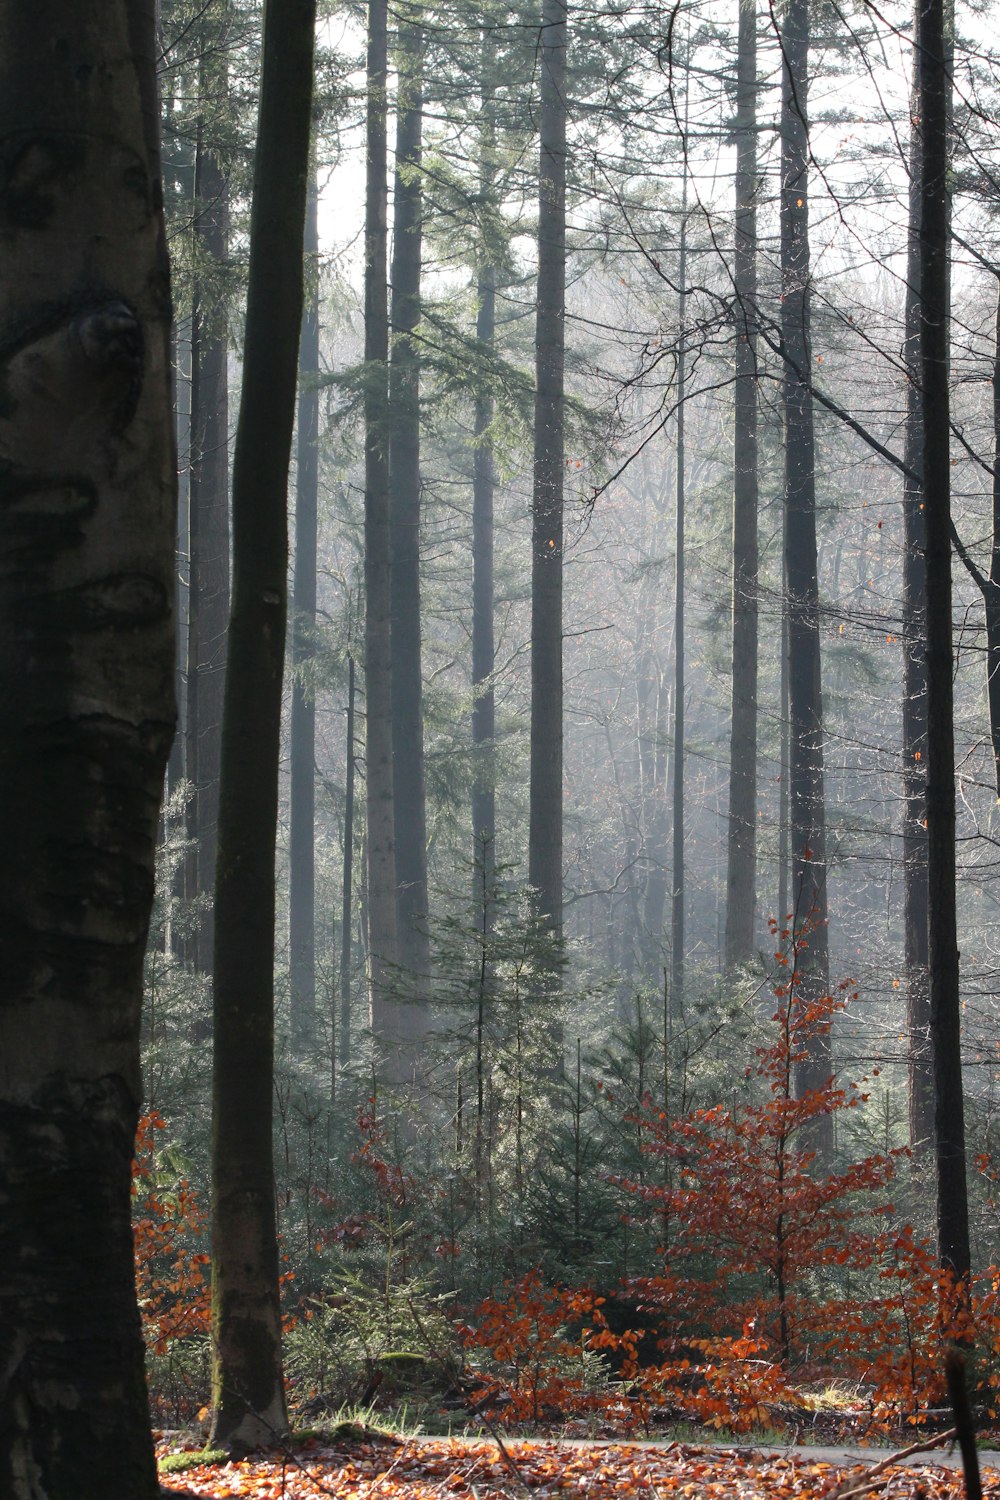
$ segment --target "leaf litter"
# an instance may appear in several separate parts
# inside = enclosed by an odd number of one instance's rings
[[[811,1460],[807,1453],[762,1453],[749,1448],[715,1448],[675,1442],[664,1445],[568,1445],[547,1441],[424,1439],[327,1442],[312,1438],[276,1454],[256,1455],[222,1464],[194,1464],[182,1472],[162,1476],[163,1500],[237,1500],[415,1500],[527,1500],[559,1500],[576,1495],[591,1500],[847,1500],[869,1496],[897,1500],[961,1500],[965,1493],[961,1472],[932,1463],[916,1467],[889,1459],[870,1465]],[[990,1500],[1000,1500],[1000,1470],[983,1474],[983,1494]],[[160,1457],[178,1449],[161,1447]]]

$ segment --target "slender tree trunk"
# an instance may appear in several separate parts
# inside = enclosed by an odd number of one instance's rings
[[[368,11],[365,268],[365,625],[367,917],[370,1013],[374,1037],[386,1053],[385,1072],[389,1079],[401,1079],[408,1072],[403,1009],[394,991],[397,939],[392,753],[390,536],[388,456],[386,437],[388,390],[388,343],[386,173],[387,0],[370,0]]]
[[[420,526],[421,504],[419,385],[420,357],[414,335],[419,324],[422,241],[422,218],[423,38],[418,9],[407,7],[399,16],[397,121],[392,270],[392,346],[389,376],[389,469],[391,525],[392,754],[398,948],[402,984],[410,1012],[406,1027],[414,1039],[426,1032],[430,966],[428,919],[427,848],[423,738],[420,584]]]
[[[782,344],[785,361],[785,554],[788,619],[789,694],[789,806],[794,925],[802,940],[797,944],[799,979],[797,994],[807,1004],[825,994],[829,987],[822,706],[812,398],[807,386],[810,368],[810,276],[808,210],[808,137],[807,114],[809,26],[808,0],[786,0],[780,36],[783,59],[781,179]],[[812,1037],[809,1056],[796,1067],[796,1085],[800,1093],[824,1085],[832,1071],[829,1034]],[[832,1153],[832,1116],[819,1119],[812,1142],[823,1156]]]
[[[293,673],[290,731],[289,918],[290,996],[292,1037],[297,1047],[306,1047],[314,1032],[316,1015],[315,922],[315,690],[304,677],[315,651],[317,570],[319,391],[317,382],[320,358],[318,200],[315,167],[310,172],[306,210],[305,251],[308,278],[299,349],[299,386],[297,428],[296,494],[292,640]]]
[[[0,365],[4,394],[0,423],[0,822],[5,856],[0,877],[0,1198],[0,1492],[5,1499],[150,1500],[159,1493],[148,1415],[131,1234],[130,1162],[141,1093],[139,1055],[143,962],[153,891],[154,852],[161,793],[175,718],[173,604],[176,479],[170,396],[170,292],[162,218],[152,6],[119,0],[100,7],[4,0],[0,4],[0,129],[5,163],[0,194]]]
[[[671,970],[670,998],[675,1015],[683,1009],[685,969],[684,777],[685,773],[684,739],[685,731],[685,460],[686,344],[685,337],[687,256],[687,177],[683,186],[678,272],[680,290],[678,311],[679,333],[677,368],[677,403],[675,504],[674,731],[673,780],[672,791]]]
[[[175,735],[168,762],[167,785],[171,794],[187,774],[187,715],[186,711],[189,625],[188,610],[189,595],[191,411],[191,319],[184,319],[174,325],[172,344],[172,360],[175,425],[175,439],[177,446],[178,488],[175,582],[176,604],[176,694],[178,706],[178,731]],[[178,871],[177,894],[183,898],[186,894],[184,872]],[[186,822],[186,815],[178,821]]]
[[[926,582],[928,762],[927,793],[928,839],[930,1022],[934,1075],[938,1237],[941,1263],[961,1278],[968,1278],[971,1264],[967,1197],[955,879],[955,795],[950,511],[948,118],[950,90],[944,0],[922,0],[917,9],[918,99],[922,164],[920,188],[920,348],[926,532]]]
[[[191,417],[189,511],[189,578],[187,700],[187,775],[193,787],[188,810],[188,835],[192,842],[193,880],[188,891],[204,904],[191,950],[196,969],[207,973],[211,970],[214,933],[213,897],[218,833],[219,773],[229,605],[229,563],[228,336],[225,307],[218,304],[217,285],[196,283],[193,305],[191,345]],[[222,268],[229,252],[229,186],[216,153],[203,141],[204,122],[200,122],[196,162],[194,231],[204,263]],[[206,92],[211,86],[210,69],[202,64],[199,86]]]
[[[647,941],[647,971],[658,975],[663,965],[663,930],[667,885],[667,825],[668,807],[666,783],[667,759],[667,733],[669,718],[669,690],[665,674],[657,663],[655,752],[653,757],[651,799],[652,807],[647,844],[649,870],[646,881],[643,920]]]
[[[904,950],[907,996],[909,1138],[911,1149],[920,1156],[931,1148],[934,1136],[933,1070],[930,1046],[930,1007],[928,965],[927,811],[926,794],[927,746],[927,697],[924,493],[919,478],[905,477],[903,488],[904,547],[903,584],[903,811]],[[919,125],[914,123],[910,147],[910,188],[904,357],[907,376],[904,458],[911,475],[920,476],[923,464],[922,393],[920,355],[921,298],[919,281],[921,270],[920,226],[922,166]],[[915,56],[912,116],[917,116],[917,65]]]
[[[355,665],[353,656],[348,657],[348,695],[346,737],[347,742],[343,862],[342,871],[342,910],[339,1041],[339,1062],[342,1072],[349,1065],[351,1054],[351,1016],[354,834],[355,772]]]
[[[756,192],[757,162],[756,129],[757,67],[756,6],[753,0],[740,0],[737,63],[735,221],[733,286],[735,305],[734,451],[732,629],[732,688],[725,959],[727,969],[748,961],[753,955],[756,899],[757,697],[758,667],[758,474],[755,324],[756,309]]]
[[[994,770],[998,801],[1000,801],[1000,276],[998,276],[993,377],[993,472],[992,495],[992,534],[990,568],[987,586],[983,589],[987,639],[987,682],[991,739],[995,766]]]
[[[238,1449],[272,1444],[287,1430],[280,1343],[279,1268],[274,1207],[272,1112],[274,1027],[275,847],[287,593],[287,485],[294,417],[298,349],[303,299],[303,241],[309,157],[316,0],[268,0],[265,14],[260,103],[253,190],[243,381],[234,455],[233,492],[234,577],[223,732],[215,933],[212,1194],[213,1273],[212,1304],[213,1402],[212,1443]]]
[[[538,911],[544,927],[558,940],[562,931],[563,790],[563,668],[562,664],[564,407],[566,120],[565,92],[567,32],[565,0],[542,0],[538,254],[532,551],[531,698],[529,821],[529,881],[538,893]]]
[[[785,534],[787,530],[787,512],[782,520],[782,591],[779,622],[781,646],[779,693],[778,751],[779,777],[778,818],[778,858],[777,909],[779,930],[784,930],[791,919],[789,890],[790,856],[789,801],[790,745],[789,722],[788,602],[785,560]]]
[[[489,237],[484,226],[478,251],[476,340],[481,377],[474,402],[472,551],[473,555],[472,613],[472,667],[473,689],[472,732],[474,775],[472,794],[472,823],[474,842],[475,887],[486,903],[484,920],[489,924],[495,877],[495,700],[493,678],[495,659],[494,614],[494,501],[496,482],[491,426],[494,418],[494,401],[486,378],[494,353],[496,326],[496,269],[491,260]],[[480,124],[480,197],[484,219],[491,213],[495,180],[495,137],[493,85],[494,49],[491,34],[485,31],[482,44]]]

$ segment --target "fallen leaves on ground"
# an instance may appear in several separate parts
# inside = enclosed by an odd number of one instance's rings
[[[420,1440],[378,1440],[332,1445],[314,1439],[280,1453],[217,1465],[200,1465],[163,1477],[163,1496],[192,1496],[206,1500],[394,1500],[483,1500],[490,1495],[515,1500],[560,1500],[571,1495],[596,1500],[755,1500],[807,1497],[811,1500],[843,1500],[847,1496],[883,1496],[890,1500],[960,1500],[964,1490],[960,1473],[935,1465],[919,1467],[894,1466],[867,1480],[868,1466],[841,1467],[810,1460],[807,1454],[763,1455],[748,1449],[717,1449],[674,1443],[663,1446],[570,1446],[541,1440],[496,1444],[492,1441]],[[1000,1471],[984,1474],[984,1496],[1000,1500]]]

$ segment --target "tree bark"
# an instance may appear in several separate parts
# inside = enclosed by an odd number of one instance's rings
[[[904,945],[908,1049],[908,1110],[910,1147],[918,1157],[931,1149],[934,1137],[933,1071],[930,1044],[930,1009],[928,963],[927,813],[926,790],[927,750],[927,696],[924,491],[919,478],[923,464],[922,384],[920,346],[921,307],[920,278],[921,268],[920,227],[922,166],[919,125],[914,122],[910,146],[910,178],[904,356],[907,378],[904,459],[909,471],[903,483],[904,548],[902,633],[903,645],[903,812]],[[918,80],[915,54],[912,115],[918,119]]]
[[[948,201],[948,126],[950,90],[944,0],[922,0],[917,9],[918,114],[921,123],[920,242],[920,358],[926,534],[926,578],[928,773],[927,777],[930,1019],[934,1080],[938,1240],[941,1263],[959,1278],[968,1278],[971,1264],[966,1174],[955,875],[955,814],[950,484]]]
[[[789,699],[789,808],[797,993],[805,1005],[826,994],[829,989],[822,703],[815,492],[813,408],[808,385],[811,358],[807,108],[809,25],[808,0],[786,0],[780,35],[783,64],[781,128],[781,259],[782,281],[781,333],[784,358],[785,458],[785,556],[788,620]],[[832,1072],[829,1033],[812,1037],[809,1054],[795,1069],[798,1093],[824,1085]],[[832,1116],[818,1119],[812,1144],[825,1157],[832,1152]]]
[[[158,1491],[148,1415],[130,1225],[130,1163],[141,1091],[139,1052],[143,959],[153,892],[154,849],[163,779],[175,720],[173,605],[176,475],[170,396],[170,288],[163,231],[152,5],[116,0],[98,8],[57,0],[0,2],[0,365],[4,394],[0,427],[0,828],[6,853],[0,877],[0,926],[4,939],[0,987],[0,1492],[4,1497],[150,1500]]]
[[[315,651],[317,576],[319,389],[319,262],[317,182],[314,166],[309,177],[304,245],[309,277],[300,337],[297,438],[295,537],[293,591],[292,656],[293,672],[290,729],[289,918],[290,1002],[293,1043],[298,1051],[307,1047],[315,1029],[316,1010],[315,935],[315,693],[305,674]]]
[[[422,241],[423,36],[417,8],[410,6],[400,13],[398,25],[398,80],[391,309],[392,345],[389,376],[389,473],[391,510],[393,791],[398,947],[402,998],[410,1010],[406,1029],[416,1038],[426,1032],[430,968],[428,917],[427,848],[423,738],[420,572],[421,475],[420,470],[420,358],[415,335],[421,315],[420,292]]]
[[[340,997],[340,1012],[338,1032],[338,1058],[341,1071],[346,1070],[351,1058],[351,1012],[352,966],[354,830],[355,776],[355,665],[353,656],[348,657],[348,693],[346,733],[347,749],[346,766],[344,837],[342,872],[342,911]]]
[[[370,0],[368,9],[365,267],[365,640],[367,919],[370,1017],[374,1038],[386,1053],[384,1071],[386,1078],[402,1080],[408,1072],[404,1011],[394,990],[397,942],[392,753],[391,670],[390,516],[387,439],[388,345],[386,170],[387,0]]]
[[[537,891],[538,911],[544,929],[559,941],[562,932],[563,790],[563,542],[565,263],[567,5],[564,0],[542,0],[540,47],[540,126],[538,259],[535,360],[536,375],[532,517],[531,704],[529,822],[529,883]]]
[[[204,906],[191,950],[196,969],[203,973],[211,970],[214,935],[213,896],[217,850],[220,753],[230,587],[228,377],[228,345],[227,314],[210,279],[207,289],[201,280],[194,290],[191,342],[191,425],[189,475],[189,580],[187,690],[187,776],[193,787],[187,815],[194,877],[189,891]],[[200,120],[196,158],[194,231],[203,260],[221,268],[229,255],[229,184],[216,154],[204,138],[205,122]],[[210,88],[209,68],[203,63],[198,83],[203,92]]]
[[[493,677],[495,662],[494,594],[494,504],[496,479],[491,429],[494,418],[494,402],[487,379],[481,379],[474,402],[472,551],[473,557],[472,609],[472,671],[473,687],[472,732],[474,775],[472,794],[472,825],[474,842],[475,894],[484,901],[484,922],[489,928],[495,878],[495,700]],[[484,217],[492,211],[496,173],[493,71],[495,63],[492,36],[485,30],[482,43],[480,121],[480,198]],[[491,258],[489,237],[484,228],[478,249],[476,338],[479,367],[484,376],[494,355],[496,331],[496,270]]]
[[[686,363],[685,339],[687,255],[687,178],[684,174],[678,267],[679,296],[678,306],[677,407],[675,487],[675,604],[674,627],[674,693],[672,803],[671,928],[671,963],[670,1002],[672,1013],[676,1015],[683,1011],[685,948],[684,802],[685,668],[685,437]]]
[[[733,287],[735,308],[734,415],[733,438],[734,468],[732,552],[732,679],[725,961],[730,970],[753,956],[756,898],[757,696],[758,668],[758,496],[757,385],[755,334],[756,300],[756,215],[757,161],[756,132],[757,66],[756,7],[752,0],[740,0],[737,54],[735,222]]]
[[[261,87],[250,236],[250,255],[243,380],[233,471],[234,578],[223,733],[215,930],[212,1237],[213,1444],[238,1449],[271,1444],[288,1429],[282,1374],[272,1138],[275,875],[274,869],[282,690],[287,606],[287,482],[294,416],[298,349],[303,297],[303,236],[309,156],[315,15],[315,0],[269,0],[265,11]]]

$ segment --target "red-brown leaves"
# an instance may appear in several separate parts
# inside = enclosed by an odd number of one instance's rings
[[[171,1484],[207,1500],[227,1500],[237,1496],[260,1500],[423,1500],[540,1497],[586,1496],[588,1500],[739,1500],[830,1500],[854,1490],[873,1495],[891,1494],[894,1500],[960,1500],[963,1490],[960,1474],[934,1466],[917,1469],[895,1466],[881,1473],[871,1488],[864,1489],[867,1467],[837,1466],[805,1455],[762,1455],[751,1450],[715,1450],[674,1443],[663,1446],[604,1446],[515,1441],[507,1445],[517,1478],[506,1465],[496,1444],[484,1441],[413,1440],[399,1444],[301,1445],[283,1457],[260,1458],[218,1467],[195,1467],[164,1483],[169,1495]],[[1000,1476],[987,1471],[983,1492],[993,1500],[1000,1496]]]

